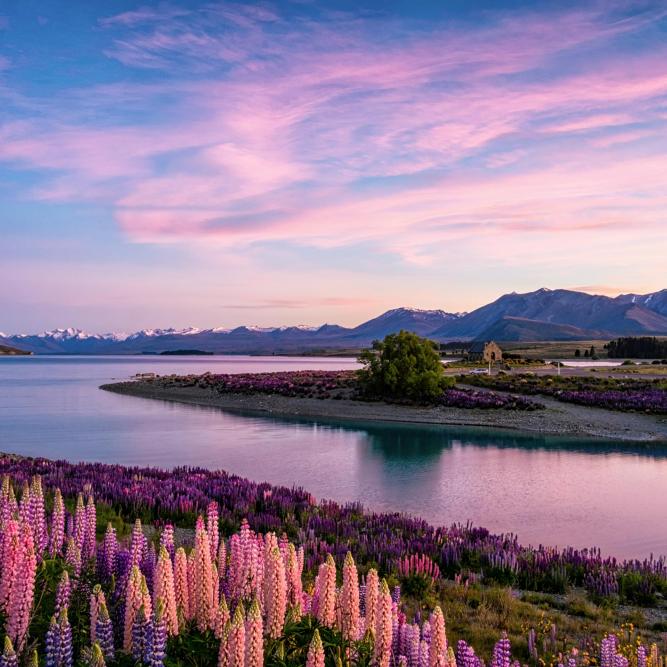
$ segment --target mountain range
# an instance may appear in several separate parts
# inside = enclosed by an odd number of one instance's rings
[[[314,352],[319,350],[356,349],[370,345],[372,341],[403,329],[443,342],[455,340],[539,341],[580,340],[615,337],[621,335],[667,335],[667,289],[645,295],[625,294],[614,298],[569,290],[543,288],[532,292],[507,294],[469,313],[453,313],[442,310],[425,310],[410,308],[397,308],[352,328],[329,324],[318,327],[293,326],[283,327],[261,327],[243,326],[232,329],[219,328],[147,329],[132,333],[90,334],[76,328],[58,329],[37,334],[0,335],[0,343],[38,354],[126,354],[157,353],[173,350],[199,350],[208,352],[241,354]]]

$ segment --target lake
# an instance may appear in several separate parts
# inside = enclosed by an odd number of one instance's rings
[[[652,553],[667,554],[667,532],[664,519],[667,512],[667,448],[624,446],[601,442],[534,437],[493,430],[294,420],[226,413],[218,410],[118,395],[97,389],[104,382],[128,379],[136,373],[250,372],[307,369],[340,369],[357,367],[353,359],[325,358],[235,357],[0,357],[0,450],[35,456],[168,467],[185,464],[224,469],[258,481],[304,486],[318,498],[360,502],[378,511],[403,511],[418,515],[437,525],[469,521],[496,531],[516,532],[523,543],[601,547],[604,552],[623,557],[643,557]]]

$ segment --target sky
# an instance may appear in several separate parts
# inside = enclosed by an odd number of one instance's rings
[[[544,2],[438,1],[151,2],[67,0],[1,0],[0,17],[0,330],[13,334],[74,325],[95,332],[160,327],[358,323],[392,307],[409,306],[460,311],[473,309],[507,292],[562,287],[604,294],[645,293],[667,287],[667,5],[661,1]]]

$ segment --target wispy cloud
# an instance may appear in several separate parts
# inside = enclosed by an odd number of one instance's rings
[[[491,13],[480,24],[411,22],[408,27],[384,14],[371,16],[318,10],[287,15],[269,7],[226,3],[201,8],[171,5],[145,7],[100,19],[98,29],[107,42],[104,52],[129,70],[159,70],[159,82],[105,84],[73,91],[76,109],[56,98],[50,115],[37,114],[0,125],[0,159],[14,168],[35,170],[41,178],[29,195],[48,202],[96,201],[108,205],[129,240],[147,243],[205,243],[227,248],[282,241],[300,247],[335,248],[360,244],[422,266],[438,260],[453,242],[479,255],[513,257],[567,237],[586,241],[607,233],[622,242],[638,223],[649,229],[664,229],[667,80],[667,49],[651,28],[666,12],[660,7],[632,13],[621,3],[558,10]]]

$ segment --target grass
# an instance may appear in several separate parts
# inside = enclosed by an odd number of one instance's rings
[[[575,350],[579,349],[582,355],[579,360],[587,360],[583,355],[585,350],[590,350],[591,346],[595,347],[596,353],[601,359],[606,357],[606,352],[603,346],[608,343],[610,339],[596,340],[570,341],[514,342],[498,342],[503,350],[515,354],[519,354],[527,358],[538,359],[575,359]]]
[[[475,585],[468,587],[444,581],[438,596],[445,612],[449,639],[452,644],[461,639],[473,644],[480,655],[489,656],[500,634],[505,630],[513,646],[513,653],[523,661],[528,661],[528,633],[532,627],[537,633],[540,655],[548,664],[554,654],[573,645],[585,645],[609,632],[618,632],[620,628],[632,625],[638,635],[648,641],[660,641],[662,624],[667,625],[665,618],[657,620],[635,607],[598,606],[588,600],[583,592],[574,590],[564,595],[554,595]],[[555,642],[552,641],[552,626],[555,626]],[[664,607],[659,613],[664,614]]]

